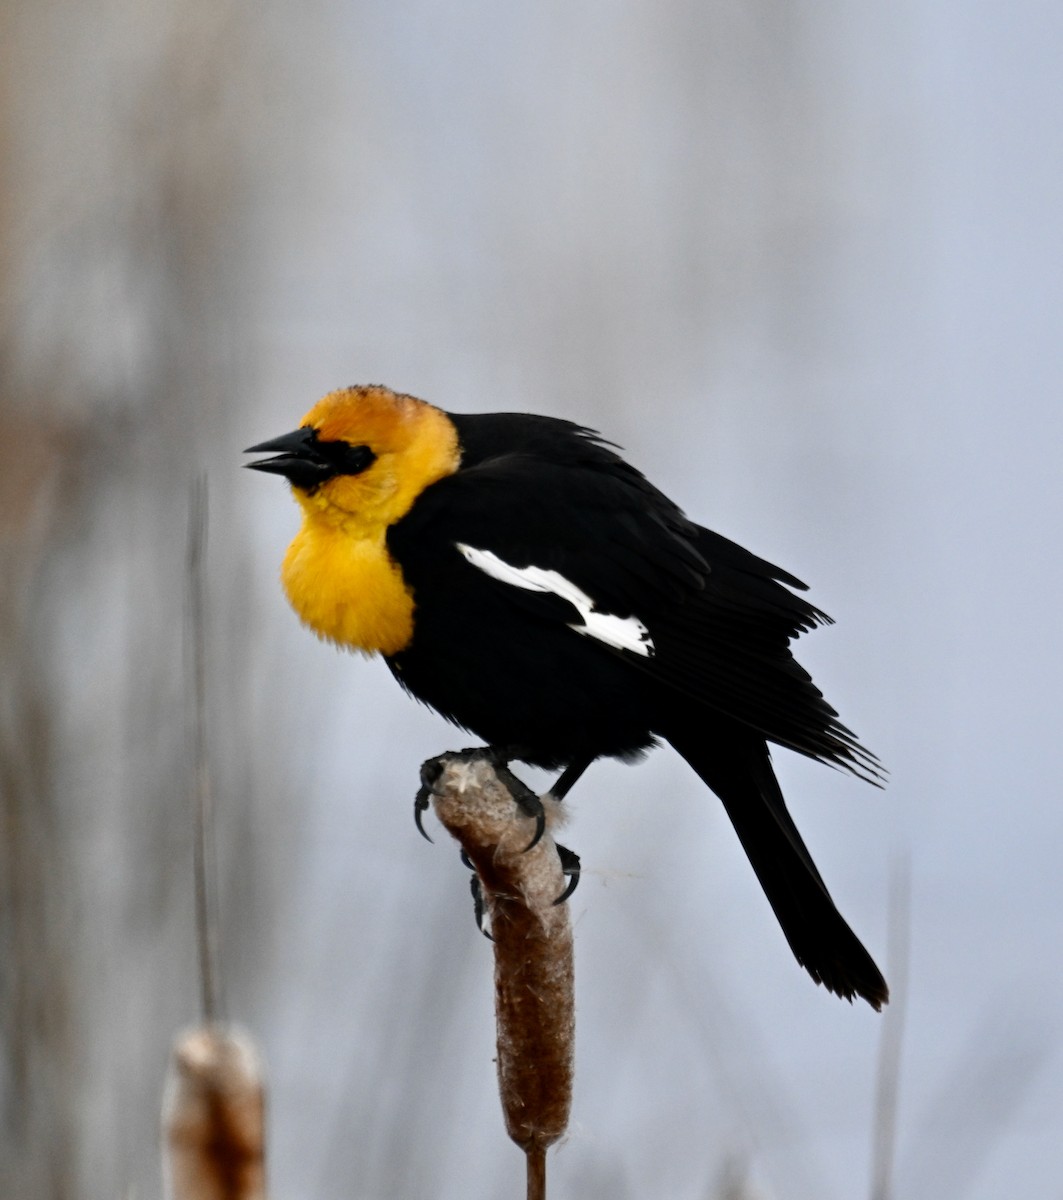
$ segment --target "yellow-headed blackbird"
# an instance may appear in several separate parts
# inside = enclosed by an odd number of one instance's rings
[[[302,526],[283,559],[282,582],[296,614],[319,636],[368,654],[380,653],[407,692],[492,746],[502,757],[562,771],[559,797],[598,756],[635,760],[661,737],[671,743],[722,802],[797,959],[816,980],[843,997],[861,996],[877,1009],[889,996],[876,965],[837,910],[784,803],[769,757],[770,742],[876,781],[881,770],[790,654],[790,641],[830,618],[797,594],[806,586],[786,572],[689,519],[593,431],[561,419],[522,414],[456,415],[379,385],[336,390],[314,406],[294,432],[250,448],[276,455],[247,465],[286,477],[302,510]]]

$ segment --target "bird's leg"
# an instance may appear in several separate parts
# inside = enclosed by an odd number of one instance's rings
[[[594,760],[593,755],[574,759],[565,769],[545,795],[541,799],[509,770],[509,763],[514,759],[521,759],[523,755],[520,746],[499,747],[489,747],[487,752],[498,774],[510,789],[516,802],[527,815],[535,817],[537,822],[536,834],[527,849],[534,847],[540,839],[545,828],[545,813],[542,800],[547,798],[561,802]]]
[[[593,762],[592,756],[572,760],[552,786],[548,793],[553,799],[560,802],[565,798],[570,790]]]

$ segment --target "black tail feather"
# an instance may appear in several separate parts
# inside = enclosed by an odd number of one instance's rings
[[[669,741],[721,800],[797,960],[815,980],[834,993],[850,1000],[858,994],[877,1010],[888,1001],[888,987],[877,965],[838,911],[786,807],[770,761],[767,745],[757,733],[736,726],[727,740],[693,733],[665,734]]]

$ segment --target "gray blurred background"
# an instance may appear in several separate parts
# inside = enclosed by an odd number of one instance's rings
[[[292,428],[320,393],[355,382],[383,382],[458,411],[529,410],[598,426],[695,517],[800,575],[839,625],[802,641],[801,658],[893,775],[884,794],[780,751],[776,761],[792,807],[840,906],[898,983],[906,971],[887,957],[891,907],[910,936],[910,965],[890,1017],[902,1039],[894,1184],[902,1197],[1063,1196],[1059,743],[1062,220],[1059,68],[1063,9],[1049,2],[785,5],[752,0],[617,0],[616,4],[248,3],[241,0],[38,0],[0,5],[0,822],[0,1195],[28,1200],[157,1196],[159,1092],[171,1036],[196,1016],[183,611],[188,483],[206,470],[210,489],[208,680],[228,1011],[254,1029],[269,1064],[271,1178],[276,1197],[420,1200],[521,1194],[521,1155],[505,1139],[495,1091],[489,945],[477,935],[455,848],[421,842],[410,818],[419,762],[466,739],[403,697],[381,665],[337,654],[299,627],[277,586],[278,563],[298,517],[284,487],[239,469],[242,447]],[[719,806],[670,751],[634,769],[601,763],[574,793],[565,841],[584,856],[576,899],[579,1043],[573,1128],[550,1167],[558,1196],[813,1199],[870,1195],[881,1018],[817,990],[793,961]],[[910,925],[890,880],[910,874]]]

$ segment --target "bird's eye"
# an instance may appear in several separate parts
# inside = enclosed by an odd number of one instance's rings
[[[367,445],[354,445],[344,440],[322,441],[314,430],[309,453],[323,472],[327,472],[327,478],[339,475],[358,475],[368,469],[376,459],[376,455]]]
[[[377,457],[367,445],[351,445],[345,442],[337,442],[336,447],[336,452],[334,461],[337,473],[352,475],[360,474],[370,467]],[[323,447],[329,444],[324,442]]]

